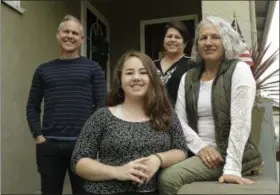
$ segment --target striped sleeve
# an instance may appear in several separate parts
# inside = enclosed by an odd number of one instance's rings
[[[42,135],[41,128],[40,114],[41,112],[41,105],[42,99],[44,95],[43,84],[43,82],[40,71],[40,67],[39,69],[38,67],[33,76],[33,78],[31,88],[29,94],[28,100],[26,108],[26,112],[28,124],[30,128],[30,130],[34,138],[35,138],[40,135]]]

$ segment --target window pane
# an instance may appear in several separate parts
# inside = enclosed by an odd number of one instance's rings
[[[1,0],[4,2],[8,4],[13,7],[18,8],[20,8],[20,1],[15,1],[5,0]]]

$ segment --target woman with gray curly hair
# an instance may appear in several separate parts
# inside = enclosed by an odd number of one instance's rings
[[[231,26],[227,21],[218,17],[210,16],[201,21],[196,30],[195,43],[193,47],[191,59],[197,64],[196,68],[189,71],[183,75],[180,83],[176,105],[176,112],[182,125],[189,150],[189,155],[187,159],[168,168],[163,170],[159,177],[159,188],[161,194],[176,194],[177,190],[183,185],[198,181],[203,181],[218,180],[223,183],[251,184],[255,182],[242,177],[251,173],[262,165],[262,159],[256,145],[252,139],[251,134],[251,113],[254,102],[256,91],[256,84],[249,66],[238,59],[239,55],[245,50],[245,45],[242,41],[240,36]]]

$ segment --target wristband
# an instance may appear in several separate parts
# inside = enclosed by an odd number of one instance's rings
[[[160,167],[163,163],[163,161],[160,155],[156,153],[154,154],[160,161]]]

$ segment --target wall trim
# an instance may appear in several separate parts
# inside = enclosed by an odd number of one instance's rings
[[[263,41],[259,44],[262,44],[266,45],[267,43],[268,36],[269,32],[273,17],[273,15],[275,11],[276,3],[276,1],[268,1],[269,5],[266,13],[265,20],[265,24],[262,37],[261,40]]]

